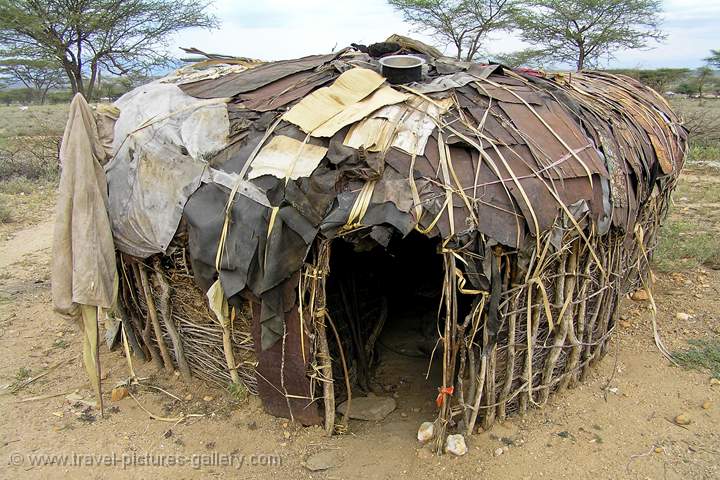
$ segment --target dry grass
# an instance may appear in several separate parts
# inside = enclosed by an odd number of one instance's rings
[[[13,221],[13,217],[11,208],[3,203],[0,203],[0,224],[5,224],[14,222]]]
[[[4,181],[0,182],[0,193],[8,195],[30,195],[38,188],[38,182],[34,182],[25,177],[15,176]]]
[[[68,111],[68,105],[49,105],[45,106],[29,106],[25,111],[16,106],[0,107],[0,182],[5,182],[17,177],[21,177],[30,180],[45,180],[56,181],[59,172],[57,158],[59,142],[66,122]]]
[[[31,106],[24,110],[17,106],[8,106],[0,107],[0,235],[10,230],[35,223],[50,216],[55,202],[55,192],[59,175],[59,167],[57,158],[58,148],[68,113],[68,105],[47,105],[43,106]]]
[[[690,270],[702,266],[716,269],[720,268],[720,170],[707,167],[701,168],[691,165],[681,176],[676,190],[673,195],[674,202],[660,234],[660,240],[655,256],[655,266],[659,271],[666,272]]]
[[[690,131],[689,162],[720,162],[720,99],[704,99],[702,103],[694,99],[673,99],[671,103],[676,112],[683,117],[686,127]]]
[[[57,189],[55,181],[41,180],[35,182],[19,179],[13,179],[7,182],[0,181],[0,239],[6,234],[20,228],[26,227],[51,218],[54,210]],[[29,185],[31,189],[30,193],[25,192]]]
[[[701,224],[695,221],[675,220],[671,219],[662,229],[657,255],[655,259],[655,265],[659,271],[666,272],[689,270],[696,268],[701,265],[705,265],[716,268],[720,262],[720,240],[715,233],[703,230]]]
[[[0,138],[50,136],[61,136],[66,122],[69,109],[69,104],[57,104],[53,105],[34,105],[28,106],[26,110],[21,110],[17,105],[9,106],[0,106]]]

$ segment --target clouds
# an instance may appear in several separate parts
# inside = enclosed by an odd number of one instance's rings
[[[321,0],[298,1],[280,0],[258,1],[243,1],[219,0],[216,4],[215,12],[222,21],[221,29],[210,32],[193,29],[181,33],[173,39],[172,46],[193,46],[206,51],[271,60],[295,57],[318,53],[326,53],[334,48],[342,48],[353,42],[370,43],[383,40],[393,33],[410,34],[412,29],[383,0],[345,1]]]
[[[699,67],[704,63],[703,59],[709,55],[711,49],[720,49],[720,1],[714,0],[665,0],[664,21],[662,27],[668,36],[665,42],[650,50],[620,52],[614,64],[623,67],[642,67],[646,68],[667,67]]]
[[[193,29],[178,34],[171,41],[171,53],[180,55],[179,46],[191,46],[216,53],[274,60],[328,52],[334,48],[341,48],[353,43],[370,43],[383,40],[393,33],[408,35],[427,41],[431,41],[427,33],[415,30],[383,0],[302,0],[217,0],[214,9],[222,24],[221,29],[212,31]],[[720,49],[720,1],[686,0],[666,0],[663,27],[669,36],[666,42],[651,49],[618,53],[611,66],[619,67],[699,67],[711,48]],[[511,35],[495,35],[486,47],[491,53],[506,52],[522,48],[522,43]]]

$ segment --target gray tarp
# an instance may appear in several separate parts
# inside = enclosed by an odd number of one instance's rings
[[[307,56],[299,59],[287,60],[267,63],[240,73],[234,73],[217,78],[197,81],[180,85],[184,92],[198,98],[206,98],[229,97],[253,91],[293,74],[314,69],[330,62],[342,54],[344,50],[332,54]]]
[[[121,111],[115,128],[114,159],[106,166],[110,195],[110,210],[116,244],[121,251],[143,258],[166,250],[176,231],[187,199],[200,185],[207,164],[205,160],[225,147],[228,141],[229,123],[227,109],[222,99],[198,100],[185,94],[176,85],[154,82],[124,95],[115,104]]]

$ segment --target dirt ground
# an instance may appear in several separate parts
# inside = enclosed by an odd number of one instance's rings
[[[720,478],[720,386],[711,381],[711,373],[674,367],[661,357],[653,343],[647,303],[627,300],[608,355],[582,386],[554,397],[547,406],[468,438],[469,453],[463,457],[433,456],[414,439],[420,422],[434,419],[434,389],[419,372],[397,379],[397,410],[380,423],[351,421],[348,434],[327,438],[320,428],[303,428],[265,414],[256,398],[238,402],[228,392],[207,387],[197,380],[187,386],[178,377],[154,370],[151,364],[135,366],[147,386],[118,402],[111,402],[108,391],[129,376],[127,364],[119,351],[101,353],[108,414],[102,419],[83,402],[93,400],[80,359],[81,339],[77,327],[53,315],[51,307],[49,263],[52,226],[47,216],[44,221],[19,223],[0,232],[0,395],[0,478],[302,478],[335,479],[349,478],[556,479],[703,479]],[[684,349],[689,339],[716,338],[720,335],[720,271],[695,265],[690,269],[658,274],[655,290],[661,334],[670,350]],[[309,456],[324,450],[335,466],[322,472],[310,472],[304,463]],[[683,196],[677,202],[673,214],[686,216],[697,208],[697,197]],[[688,175],[689,182],[720,182],[720,176]],[[23,380],[50,372],[14,392]],[[690,424],[679,426],[672,420],[683,413]],[[52,458],[42,455],[57,455],[55,465],[37,465]],[[149,412],[172,421],[150,419]],[[158,463],[186,463],[158,468]],[[393,375],[392,368],[380,375]],[[683,189],[693,192],[693,183]]]

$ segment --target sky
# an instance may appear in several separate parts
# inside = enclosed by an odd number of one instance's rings
[[[277,60],[327,52],[356,43],[372,43],[383,40],[393,33],[407,35],[436,45],[450,55],[452,50],[436,43],[423,32],[404,22],[402,16],[382,0],[217,0],[212,8],[222,24],[218,30],[189,29],[175,35],[171,42],[171,53],[182,56],[179,46],[195,47],[208,52],[270,60]],[[662,15],[664,19],[662,28],[668,36],[664,42],[642,50],[620,51],[604,67],[624,68],[699,67],[712,49],[720,49],[720,0],[665,0]],[[487,43],[486,50],[491,53],[507,53],[527,47],[514,34],[495,34]]]

